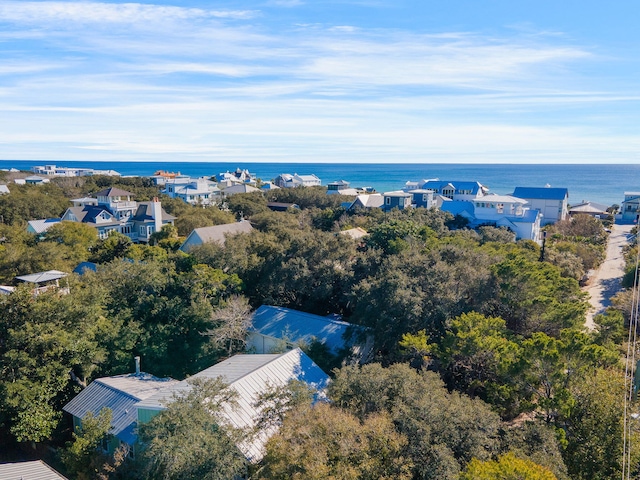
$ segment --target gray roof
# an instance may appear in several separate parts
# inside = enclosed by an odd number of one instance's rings
[[[225,224],[208,227],[197,228],[192,231],[180,248],[180,250],[185,251],[194,246],[214,242],[224,245],[225,241],[227,235],[233,235],[243,233],[250,233],[253,229],[249,221],[242,221],[229,224]]]
[[[228,195],[230,194],[245,193],[249,193],[259,191],[261,190],[250,185],[244,184],[235,185],[228,187],[223,190],[223,193]]]
[[[599,214],[606,214],[608,206],[594,202],[585,202],[571,207],[569,210],[570,213],[576,213]]]
[[[42,283],[50,281],[58,280],[68,275],[67,273],[55,270],[51,270],[49,271],[41,272],[20,276],[14,277],[18,280],[31,283]]]
[[[134,196],[134,194],[116,187],[112,187],[105,189],[95,193],[96,197],[100,196],[105,197],[115,197],[130,196],[128,197]]]
[[[5,480],[68,480],[41,460],[31,461],[13,463],[8,463],[0,464],[0,479]]]
[[[255,405],[259,396],[271,387],[284,386],[291,380],[301,380],[319,390],[324,390],[330,379],[307,355],[297,348],[283,354],[244,354],[236,355],[197,374],[191,378],[221,378],[232,388],[238,392],[236,409],[230,405],[224,405],[221,421],[225,421],[237,428],[249,429],[253,427],[259,412]],[[159,392],[138,404],[137,408],[154,410],[163,409],[170,402],[174,395],[190,390],[191,386],[186,380]],[[249,461],[256,462],[263,458],[265,444],[269,437],[275,433],[275,427],[261,432],[246,442],[237,445]]]
[[[136,211],[131,220],[138,221],[144,221],[153,220],[151,206],[151,202],[138,202]],[[162,221],[172,221],[177,218],[169,214],[161,206]]]
[[[91,383],[67,404],[63,407],[64,411],[81,419],[89,412],[96,416],[104,406],[112,410],[111,433],[124,442],[132,445],[135,441],[134,424],[137,419],[137,412],[135,406],[138,402],[151,396],[160,390],[168,387],[179,382],[168,378],[161,379],[147,373],[114,376],[96,379]]]
[[[358,328],[348,323],[343,321],[286,308],[266,305],[262,305],[254,312],[252,326],[249,331],[281,340],[285,334],[291,343],[304,342],[309,343],[315,339],[326,345],[335,352],[347,346],[344,337],[349,327]]]

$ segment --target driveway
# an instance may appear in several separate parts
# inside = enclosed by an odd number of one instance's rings
[[[610,298],[616,294],[621,288],[621,282],[624,272],[624,260],[622,252],[624,246],[628,245],[630,232],[634,225],[616,225],[611,226],[612,232],[609,237],[605,260],[592,278],[589,286],[585,287],[583,291],[589,292],[591,308],[587,314],[585,325],[589,330],[595,329],[595,325],[593,321],[593,317],[598,314],[603,312],[610,304]]]

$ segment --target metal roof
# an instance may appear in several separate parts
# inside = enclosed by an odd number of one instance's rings
[[[513,193],[513,196],[526,199],[537,199],[560,200],[564,200],[568,195],[568,189],[564,188],[538,187],[516,187]]]
[[[291,380],[303,381],[318,390],[324,390],[328,384],[329,378],[311,359],[298,348],[283,354],[244,354],[236,355],[197,374],[191,378],[221,378],[232,388],[238,392],[236,408],[229,405],[223,406],[222,420],[237,428],[250,429],[254,426],[259,411],[254,405],[260,395],[272,387],[284,386]],[[151,397],[138,403],[137,407],[144,409],[164,409],[175,394],[189,390],[192,386],[185,380],[159,392]],[[250,462],[260,461],[264,454],[264,444],[276,432],[274,428],[262,432],[237,446]]]
[[[8,463],[0,464],[0,479],[5,480],[68,480],[41,460],[31,461],[13,463]]]
[[[411,197],[412,195],[411,193],[400,190],[396,191],[384,192],[382,195],[385,197]]]
[[[48,270],[50,271],[41,272],[20,276],[14,277],[18,280],[31,283],[42,283],[50,281],[58,280],[67,276],[67,273],[55,270]]]
[[[137,419],[137,412],[135,407],[137,403],[178,382],[168,378],[161,379],[147,373],[140,373],[100,378],[95,380],[63,407],[64,411],[80,419],[90,412],[94,415],[98,414],[102,408],[106,407],[112,410],[111,433],[128,444],[133,444],[135,440],[133,425]]]
[[[473,202],[469,201],[450,201],[448,202],[444,202],[440,208],[443,211],[449,212],[453,215],[460,215],[464,213],[473,216],[475,212],[475,208]]]
[[[270,337],[280,339],[287,335],[287,340],[293,343],[301,341],[309,343],[315,338],[336,352],[346,346],[344,335],[349,327],[357,328],[346,322],[286,308],[266,305],[262,305],[254,312],[252,326],[249,331],[261,334]]]
[[[41,219],[28,221],[28,224],[35,233],[38,234],[45,232],[50,228],[55,225],[61,222],[61,218],[49,218],[47,219]]]
[[[493,193],[474,199],[475,202],[488,202],[511,203],[517,203],[524,204],[529,203],[525,199],[514,196],[508,195],[500,195]]]

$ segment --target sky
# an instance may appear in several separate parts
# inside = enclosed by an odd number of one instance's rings
[[[640,12],[636,0],[351,0],[294,0],[234,1],[160,0],[142,3],[113,1],[0,1],[0,160],[319,162],[354,163],[640,163]]]

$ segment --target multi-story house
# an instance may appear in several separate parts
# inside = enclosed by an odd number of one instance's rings
[[[321,180],[317,176],[313,174],[307,175],[301,175],[294,173],[293,175],[285,173],[280,175],[273,181],[277,186],[283,188],[293,188],[303,186],[317,186],[321,185]]]
[[[180,198],[186,203],[194,205],[209,205],[216,204],[221,192],[216,183],[203,178],[193,179],[189,177],[180,176],[175,178],[165,180],[165,189],[161,192],[172,198]]]
[[[514,197],[522,198],[528,202],[529,208],[537,210],[543,215],[542,222],[542,226],[566,219],[568,216],[568,190],[564,188],[538,187],[516,187],[513,193]]]
[[[621,206],[621,220],[626,223],[630,223],[632,222],[637,223],[640,215],[640,192],[624,192],[624,200]]]
[[[105,239],[112,230],[126,235],[135,242],[148,243],[149,239],[154,232],[160,231],[164,224],[173,224],[175,218],[164,211],[159,200],[155,198],[150,202],[137,202],[132,200],[132,193],[112,187],[96,193],[97,204],[93,205],[88,202],[81,205],[68,208],[60,220],[85,223],[97,229],[99,238]]]

